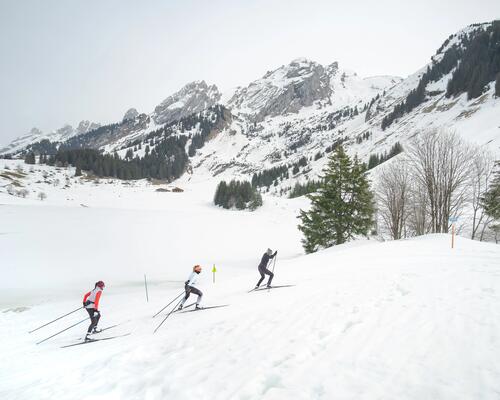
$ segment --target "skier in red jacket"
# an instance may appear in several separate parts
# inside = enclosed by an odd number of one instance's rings
[[[84,340],[90,340],[89,335],[92,333],[98,333],[97,326],[100,318],[99,305],[100,298],[105,285],[103,281],[97,281],[94,288],[91,292],[86,293],[83,299],[83,306],[87,311],[89,315],[91,322],[88,328],[87,334]]]

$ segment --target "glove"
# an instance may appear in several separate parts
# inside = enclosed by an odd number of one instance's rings
[[[274,256],[276,256],[278,251],[276,250],[274,254]]]
[[[89,305],[90,304],[92,303],[90,301],[86,301],[84,302],[83,303],[84,308],[85,307]]]

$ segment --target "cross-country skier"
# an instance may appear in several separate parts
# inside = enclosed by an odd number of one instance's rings
[[[270,250],[269,247],[262,257],[261,261],[258,267],[258,270],[261,276],[255,288],[255,289],[259,288],[260,284],[261,284],[265,277],[265,275],[269,275],[269,278],[267,283],[267,287],[270,287],[274,276],[273,272],[270,271],[267,267],[270,260],[274,258],[277,254],[277,250],[276,250],[273,255],[271,248]]]
[[[94,289],[87,293],[85,295],[83,299],[83,305],[89,315],[91,322],[88,328],[87,334],[84,340],[90,340],[89,335],[92,333],[98,333],[97,326],[100,318],[99,305],[100,298],[105,285],[103,281],[98,281],[95,285]]]
[[[190,275],[188,279],[185,283],[185,292],[186,292],[185,296],[181,302],[178,309],[179,310],[183,309],[184,304],[189,297],[191,293],[195,294],[198,296],[195,307],[197,309],[201,309],[200,305],[202,298],[203,294],[196,286],[197,279],[203,268],[199,265],[195,265],[193,268],[193,272]]]

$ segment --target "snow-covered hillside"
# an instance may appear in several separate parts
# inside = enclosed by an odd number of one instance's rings
[[[0,395],[6,400],[45,399],[213,399],[279,400],[284,399],[497,399],[500,388],[499,337],[500,247],[460,238],[452,251],[449,235],[434,235],[396,242],[360,241],[303,257],[293,215],[301,201],[277,199],[255,213],[222,211],[209,204],[202,189],[179,193],[157,193],[148,188],[126,188],[108,183],[109,189],[89,193],[88,207],[47,199],[44,203],[2,196],[0,202],[2,271]],[[68,348],[59,348],[82,339],[87,321],[40,345],[34,343],[86,317],[84,310],[29,335],[28,331],[79,306],[83,294],[100,278],[107,283],[101,302],[101,327],[121,324],[99,335],[105,337],[131,333],[125,337]],[[153,315],[183,290],[183,283],[195,262],[205,266],[201,281],[205,306],[229,304],[223,308],[172,315],[155,335],[153,331],[165,314],[153,319]],[[258,278],[256,266],[267,245],[279,250],[274,283],[296,286],[249,293]],[[149,278],[149,303],[144,299],[143,272]],[[214,285],[210,271],[214,262],[218,270]]]

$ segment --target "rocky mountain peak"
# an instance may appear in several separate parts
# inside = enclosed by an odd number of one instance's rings
[[[91,122],[88,120],[82,120],[78,125],[75,131],[75,135],[76,133],[77,135],[86,133],[96,129],[100,127],[101,125],[97,123]]]
[[[261,121],[268,116],[274,116],[282,114],[298,112],[303,107],[311,106],[315,101],[324,99],[330,96],[329,78],[322,65],[304,58],[299,58],[275,70],[267,73],[261,78],[251,83],[247,87],[239,88],[228,102],[228,106],[236,112],[246,115],[255,122]]]
[[[177,92],[167,98],[159,105],[155,109],[152,115],[154,121],[158,124],[162,124],[171,122],[177,120],[194,113],[200,112],[216,104],[221,99],[221,94],[216,85],[209,85],[203,80],[189,83]]]
[[[65,124],[64,126],[56,130],[55,134],[62,140],[66,139],[72,136],[75,132],[72,126],[68,124]]]
[[[43,134],[43,133],[39,128],[35,127],[34,127],[30,130],[29,135],[34,136],[39,136]]]
[[[131,108],[127,110],[123,117],[122,121],[134,120],[139,114],[139,113],[136,108]]]

